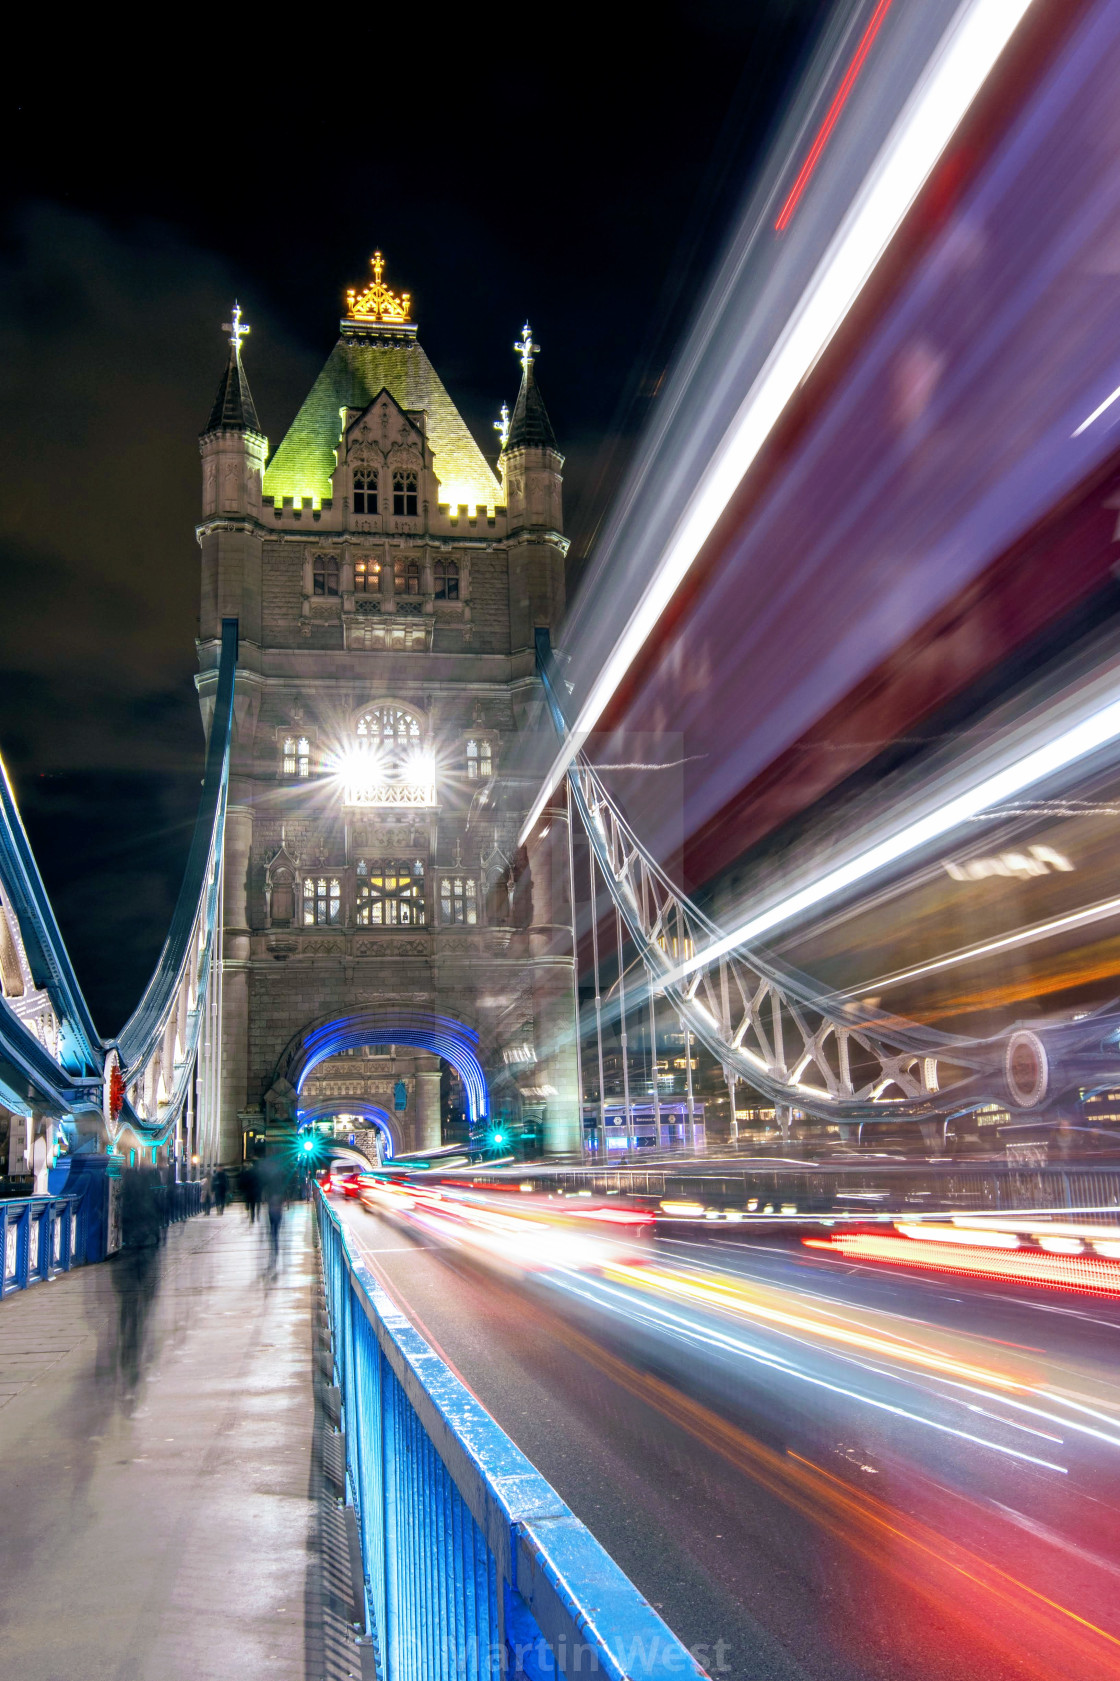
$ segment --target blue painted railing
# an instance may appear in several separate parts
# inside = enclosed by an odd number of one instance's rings
[[[110,1181],[103,1176],[83,1186],[81,1194],[35,1196],[0,1200],[0,1297],[49,1280],[77,1265],[106,1260],[109,1214]],[[161,1193],[164,1224],[179,1223],[201,1212],[201,1184],[195,1180],[165,1186]]]
[[[589,1532],[354,1257],[339,1219],[319,1191],[315,1193],[337,1381],[342,1399],[348,1497],[356,1509],[366,1587],[367,1611],[380,1681],[451,1681],[460,1678],[603,1676],[613,1681],[668,1681],[706,1673]]]
[[[70,1270],[71,1266],[84,1259],[82,1222],[80,1215],[81,1199],[73,1197],[34,1196],[0,1201],[0,1256],[2,1260],[0,1295],[6,1295]]]

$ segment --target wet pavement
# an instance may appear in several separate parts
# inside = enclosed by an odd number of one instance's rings
[[[154,1263],[113,1259],[0,1302],[0,1610],[5,1672],[27,1681],[159,1681],[266,1675],[272,1680],[361,1673],[344,1648],[353,1638],[347,1560],[325,1559],[323,1550],[339,1552],[337,1487],[324,1474],[334,1432],[320,1404],[330,1364],[322,1344],[317,1254],[310,1208],[299,1204],[285,1218],[280,1266],[268,1270],[267,1224],[251,1226],[240,1206],[172,1228]],[[336,1638],[323,1642],[325,1613]],[[332,1569],[337,1593],[323,1586]]]

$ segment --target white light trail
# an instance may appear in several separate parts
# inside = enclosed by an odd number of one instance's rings
[[[920,965],[883,976],[832,995],[833,1000],[856,998],[900,984],[1024,945],[1048,939],[1057,934],[1120,915],[1120,896],[1085,907],[1078,911],[1055,917],[973,946],[961,949]]]
[[[814,882],[752,916],[658,979],[661,986],[672,984],[741,945],[746,945],[946,834],[980,811],[1015,795],[1120,737],[1120,700],[1115,700],[1011,765],[985,779]]]
[[[1079,425],[1071,435],[1072,438],[1076,438],[1086,431],[1100,416],[1120,398],[1120,387],[1118,387]]]
[[[551,792],[596,725],[793,395],[812,369],[846,317],[1030,5],[1030,0],[966,0],[924,71],[809,284],[713,456],[616,645],[583,704],[567,740],[558,753],[520,833],[520,844],[526,844]]]

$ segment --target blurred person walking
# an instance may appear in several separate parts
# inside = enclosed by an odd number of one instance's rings
[[[267,1205],[269,1224],[269,1273],[276,1274],[279,1258],[280,1234],[288,1187],[288,1172],[279,1155],[271,1155],[264,1158],[259,1165],[259,1179],[261,1200]]]
[[[208,1217],[211,1213],[212,1201],[212,1175],[208,1168],[203,1174],[201,1180],[201,1198],[203,1211]]]
[[[155,1167],[128,1168],[122,1177],[121,1196],[121,1251],[114,1260],[113,1281],[119,1298],[118,1367],[127,1392],[133,1391],[138,1383],[150,1308],[159,1280],[159,1252],[163,1234],[163,1221],[160,1200],[161,1183]]]
[[[218,1215],[223,1215],[228,1197],[229,1189],[229,1177],[225,1169],[219,1166],[213,1176],[213,1193]]]
[[[245,1164],[239,1178],[239,1187],[244,1197],[250,1223],[255,1223],[261,1197],[261,1189],[259,1165],[255,1160]]]

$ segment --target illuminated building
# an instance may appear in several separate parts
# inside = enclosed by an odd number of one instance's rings
[[[539,1129],[546,1149],[569,1149],[577,1140],[565,859],[554,870],[549,849],[564,845],[562,825],[517,851],[524,811],[495,795],[518,721],[536,692],[534,631],[557,624],[564,608],[563,463],[533,374],[536,349],[527,326],[517,346],[521,387],[493,470],[419,344],[409,297],[389,290],[379,252],[367,287],[350,291],[338,341],[288,431],[270,457],[242,363],[240,310],[229,323],[230,356],[202,442],[200,698],[205,719],[212,704],[222,618],[238,617],[240,650],[226,848],[223,1005],[223,1158],[233,1160],[243,1133],[290,1128],[334,1070],[351,1017],[368,1024],[368,1043],[407,1046],[406,1078],[378,1091],[369,1061],[369,1108],[384,1114],[396,1149],[439,1144],[441,1056],[463,1077],[477,1120],[493,1104]],[[350,1113],[359,1092],[352,1064],[336,1104]],[[511,1064],[502,1051],[528,1045],[530,1059]]]

